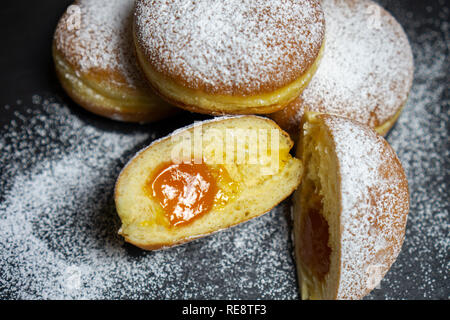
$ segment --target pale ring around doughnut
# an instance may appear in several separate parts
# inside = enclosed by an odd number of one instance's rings
[[[230,114],[267,114],[281,109],[298,96],[311,79],[319,63],[323,41],[325,26],[320,2],[315,0],[290,1],[240,0],[220,1],[213,4],[209,1],[186,2],[181,0],[163,1],[137,0],[134,23],[134,36],[138,60],[151,85],[163,98],[180,107],[191,111],[215,115]]]

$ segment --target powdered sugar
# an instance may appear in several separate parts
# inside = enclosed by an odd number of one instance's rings
[[[249,94],[281,87],[293,81],[309,68],[314,61],[322,42],[324,29],[323,15],[317,0],[287,1],[246,0],[214,1],[205,0],[197,1],[161,1],[139,0],[136,5],[135,21],[137,38],[152,66],[157,71],[165,74],[191,88],[204,90],[209,93],[234,94]]]
[[[412,44],[416,68],[414,84],[412,88],[407,107],[387,139],[398,155],[404,167],[408,177],[411,199],[405,242],[399,257],[382,284],[390,287],[392,291],[388,295],[376,290],[370,297],[395,299],[400,296],[406,297],[413,296],[419,299],[449,299],[450,242],[449,203],[448,197],[449,183],[448,175],[450,154],[448,135],[450,119],[450,102],[448,94],[448,72],[449,68],[448,47],[449,7],[445,1],[439,1],[439,4],[427,6],[425,11],[421,8],[412,12],[401,9],[400,3],[395,5],[398,18],[409,24],[405,27]]]
[[[297,127],[306,108],[313,111],[332,113],[348,117],[374,127],[379,126],[396,114],[406,101],[412,83],[413,73],[413,60],[410,46],[402,28],[391,15],[371,0],[354,1],[324,0],[322,4],[326,20],[325,50],[319,68],[308,86],[297,100],[292,103],[283,113],[289,112],[290,108],[296,110],[289,121]]]
[[[118,72],[126,83],[117,83],[139,89],[144,81],[136,63],[132,33],[132,19],[134,0],[79,0],[69,8],[60,21],[55,33],[55,43],[57,48],[72,65],[78,68],[84,73],[89,71]],[[116,79],[110,78],[111,81]]]
[[[340,179],[341,208],[340,225],[340,284],[337,295],[341,299],[353,299],[363,296],[368,290],[368,282],[374,275],[370,273],[372,268],[376,267],[380,277],[388,270],[400,251],[403,240],[409,206],[409,196],[406,178],[394,152],[383,139],[365,127],[347,119],[339,117],[325,117],[324,121],[329,129],[333,138],[337,157]]]

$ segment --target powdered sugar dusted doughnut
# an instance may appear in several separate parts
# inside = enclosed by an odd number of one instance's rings
[[[69,6],[59,22],[55,32],[53,50],[57,73],[63,86],[72,98],[85,108],[95,113],[115,119],[141,122],[161,119],[174,111],[154,94],[148,85],[137,64],[135,56],[132,35],[132,16],[134,4],[134,0],[77,0],[73,5]]]
[[[149,146],[136,154],[124,168],[117,179],[115,190],[115,200],[117,211],[122,223],[119,233],[124,237],[126,241],[146,250],[159,250],[190,241],[258,217],[267,212],[291,194],[298,186],[302,173],[302,164],[289,153],[293,143],[288,134],[281,130],[275,122],[264,117],[250,116],[237,116],[233,117],[219,117],[179,129],[168,136],[154,142]],[[265,150],[269,136],[271,140],[270,158],[264,158],[263,152],[254,152],[252,148],[260,144]],[[196,151],[189,147],[183,151],[179,148],[194,139],[199,142]],[[252,152],[256,160],[239,160],[239,154],[245,154],[250,159]],[[233,138],[230,143],[229,137],[243,137],[239,142]],[[258,132],[258,137],[252,136],[250,132]],[[236,142],[239,146],[234,148]]]
[[[136,2],[135,23],[135,39],[139,60],[149,80],[161,95],[183,107],[196,111],[215,114],[228,113],[265,113],[280,109],[297,96],[315,71],[315,64],[322,45],[324,30],[323,14],[318,0],[285,1],[279,0],[231,0],[225,1],[139,0]]]
[[[305,168],[300,190],[294,194],[294,224],[295,252],[302,299],[359,299],[366,295],[379,283],[399,254],[404,238],[409,205],[408,183],[400,162],[395,153],[386,141],[372,129],[355,121],[334,115],[306,113],[296,157],[302,158]]]
[[[406,102],[413,78],[413,57],[407,37],[398,22],[386,11],[377,4],[369,0],[323,0],[322,5],[326,20],[326,30],[324,55],[316,74],[300,96],[284,109],[270,116],[294,136],[298,135],[300,119],[306,110],[336,114],[351,118],[374,128],[381,134],[386,134],[395,122]]]

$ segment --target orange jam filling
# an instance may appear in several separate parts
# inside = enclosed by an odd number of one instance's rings
[[[153,197],[157,200],[163,209],[167,218],[172,226],[179,226],[190,222],[211,210],[213,206],[218,190],[215,178],[211,173],[207,165],[203,163],[197,164],[192,162],[176,164],[170,163],[163,166],[158,170],[151,181],[149,181]]]
[[[301,249],[300,250],[300,255],[302,260],[309,269],[321,280],[322,280],[329,270],[330,264],[330,258],[331,250],[328,246],[329,233],[328,224],[322,215],[319,210],[310,208],[304,218],[302,226],[300,242]]]

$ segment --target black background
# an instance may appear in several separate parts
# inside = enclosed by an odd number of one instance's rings
[[[0,13],[0,37],[1,41],[0,58],[0,106],[9,105],[14,107],[0,109],[0,129],[14,118],[14,112],[25,110],[27,104],[31,104],[31,97],[36,94],[54,97],[70,106],[71,111],[88,123],[109,130],[133,130],[135,125],[115,122],[90,114],[72,102],[63,91],[55,76],[51,54],[51,44],[53,32],[59,18],[71,1],[53,0],[29,1],[19,0],[11,1],[2,1],[2,7]],[[441,80],[448,84],[448,28],[443,28],[441,24],[448,23],[448,13],[442,16],[441,7],[445,1],[415,1],[411,0],[391,1],[379,1],[387,9],[396,17],[405,29],[414,48],[419,45],[413,37],[418,34],[432,31],[441,33],[441,40],[447,41],[446,63],[447,71],[447,77]],[[372,295],[372,298],[383,298],[387,295],[392,298],[413,299],[431,298],[436,299],[449,299],[448,254],[442,258],[435,257],[436,253],[431,250],[427,256],[427,262],[439,270],[438,283],[434,283],[432,288],[414,288],[415,284],[402,279],[401,286],[408,290],[408,295],[403,296],[398,293],[403,290],[396,288],[395,293],[381,291]],[[171,120],[159,123],[154,125],[160,132],[161,137],[179,126],[206,117],[185,113]],[[419,20],[431,20],[438,23],[424,23],[422,29],[409,32],[413,22]],[[448,87],[441,98],[443,112],[448,112]],[[417,273],[419,261],[415,260],[404,272],[412,274]],[[441,145],[442,157],[448,154],[448,135]],[[441,174],[448,177],[449,170],[448,159],[442,162],[446,165],[440,169]],[[402,259],[406,261],[413,258],[404,253]],[[448,223],[448,198],[443,210],[446,210]],[[399,276],[403,272],[398,269],[392,277]],[[5,292],[6,288],[0,288],[4,292],[0,296],[9,297]],[[430,123],[430,127],[438,124],[440,120],[436,118],[436,123]],[[250,298],[259,297],[256,291]],[[407,16],[405,12],[413,12],[413,16]],[[415,81],[426,81],[426,79],[415,79]],[[448,232],[447,228],[443,228],[444,232]],[[236,294],[235,298],[243,298]],[[444,124],[448,129],[448,123]],[[425,198],[421,201],[429,201]],[[21,103],[16,102],[21,99]]]

